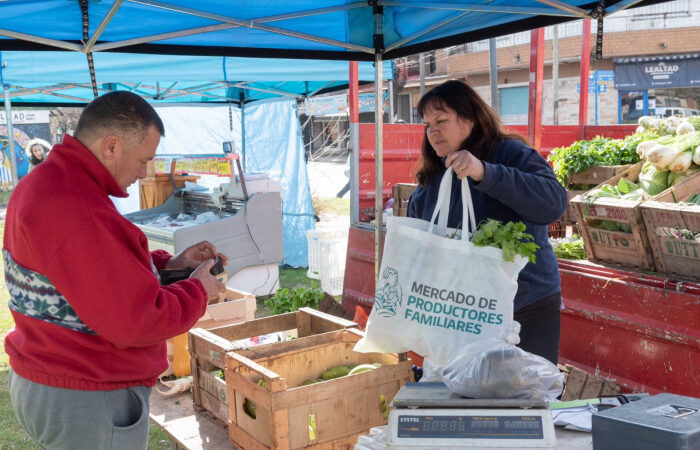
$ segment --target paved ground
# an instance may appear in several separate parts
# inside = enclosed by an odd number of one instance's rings
[[[307,171],[309,179],[309,183],[312,197],[327,198],[333,198],[348,183],[348,176],[345,175],[346,165],[345,161],[328,161],[318,160],[316,161],[311,161],[307,163]],[[345,198],[349,198],[349,193],[345,193]]]

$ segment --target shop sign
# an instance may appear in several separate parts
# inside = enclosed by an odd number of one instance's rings
[[[25,110],[21,111],[12,111],[12,122],[14,125],[23,124],[50,123],[49,114],[49,110]],[[7,121],[5,111],[0,111],[0,125],[6,125]]]
[[[647,60],[621,63],[616,63],[614,67],[615,88],[626,90],[639,89],[664,88],[689,87],[700,85],[700,58],[686,59],[656,60],[651,58]]]

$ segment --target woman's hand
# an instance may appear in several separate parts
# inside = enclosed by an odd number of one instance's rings
[[[166,265],[166,269],[175,269],[192,268],[197,267],[205,261],[213,259],[218,256],[221,259],[224,266],[228,263],[228,258],[224,255],[220,253],[217,253],[216,247],[211,243],[207,241],[203,241],[189,247],[170,259]]]
[[[476,182],[482,181],[484,174],[484,166],[482,162],[468,151],[466,150],[459,150],[448,155],[445,162],[445,167],[452,167],[454,172],[460,180],[464,179],[466,177],[470,177]]]

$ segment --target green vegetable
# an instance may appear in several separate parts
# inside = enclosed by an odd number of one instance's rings
[[[320,377],[324,380],[328,380],[345,376],[354,368],[350,365],[340,365],[331,368],[325,371]]]
[[[305,386],[314,384],[325,381],[326,380],[320,379],[306,379],[302,384],[302,386]]]
[[[280,314],[295,311],[303,307],[309,307],[317,309],[320,302],[324,295],[321,289],[316,287],[309,289],[302,287],[292,289],[286,288],[282,288],[277,291],[275,295],[264,301],[265,306],[269,308],[272,315]]]
[[[553,244],[553,249],[556,257],[563,259],[586,259],[586,254],[584,248],[583,241],[580,237],[569,242],[566,241]]]
[[[381,408],[382,412],[382,416],[384,420],[388,420],[388,409],[385,395],[384,394],[380,394]]]
[[[313,414],[309,414],[307,421],[308,425],[309,435],[309,440],[315,440],[316,438],[316,426],[315,415]]]
[[[498,220],[488,219],[487,221],[480,223],[477,229],[472,236],[472,243],[477,246],[492,246],[503,250],[503,257],[505,261],[513,262],[516,254],[527,258],[530,262],[534,263],[536,258],[535,253],[540,248],[535,242],[527,242],[533,240],[533,236],[529,233],[525,233],[526,225],[521,222],[508,222],[504,224]]]
[[[245,413],[248,414],[251,418],[256,419],[255,403],[246,398],[245,397],[243,408]]]
[[[223,370],[217,370],[219,371],[212,372],[212,376],[213,375],[218,378],[223,379],[225,379],[224,372]]]
[[[689,177],[699,172],[700,171],[700,167],[693,164],[689,169],[683,172],[676,172],[668,171],[668,178],[667,182],[668,186],[675,186]]]
[[[700,131],[700,116],[691,116],[686,118],[686,120],[694,127],[696,131]]]
[[[360,373],[376,369],[377,367],[373,364],[362,364],[353,368],[348,374],[349,375],[353,375],[357,373]]]
[[[697,194],[693,194],[689,199],[682,203],[684,203],[692,205],[696,205],[700,206],[700,193],[695,193]]]
[[[576,141],[571,146],[556,148],[549,154],[548,158],[558,179],[565,187],[569,184],[571,176],[582,172],[593,166],[606,166],[632,164],[639,161],[639,156],[636,151],[637,147],[641,142],[657,138],[658,134],[650,133],[629,135],[624,139],[616,139],[597,137],[588,141]]]
[[[668,171],[660,171],[651,164],[647,162],[643,164],[638,181],[640,186],[643,191],[652,196],[659,194],[669,186],[668,182],[670,176]]]

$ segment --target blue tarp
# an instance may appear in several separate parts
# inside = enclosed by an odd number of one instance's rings
[[[90,40],[83,42],[83,13],[77,0],[5,0],[0,3],[0,44],[0,50],[42,50],[50,47],[86,51],[118,51],[156,54],[180,54],[358,60],[373,60],[377,53],[387,59],[587,17],[607,15],[630,5],[643,6],[660,2],[656,0],[608,0],[604,2],[585,0],[552,1],[532,0],[443,0],[436,2],[421,0],[386,1],[334,0],[267,0],[245,1],[215,0],[170,0],[166,2],[152,0],[86,1]]]
[[[102,90],[130,90],[144,96],[153,103],[184,102],[239,102],[243,93],[245,103],[273,97],[301,98],[321,91],[337,89],[348,84],[348,63],[340,61],[305,61],[282,59],[184,56],[176,55],[151,55],[116,53],[94,53],[94,63],[97,85]],[[75,52],[22,52],[2,51],[0,57],[2,82],[10,88],[12,103],[86,103],[93,98],[90,76],[85,55]],[[363,62],[358,65],[358,80],[362,82],[373,81],[375,75],[372,63]],[[385,79],[392,78],[392,65],[384,64],[383,75]]]

